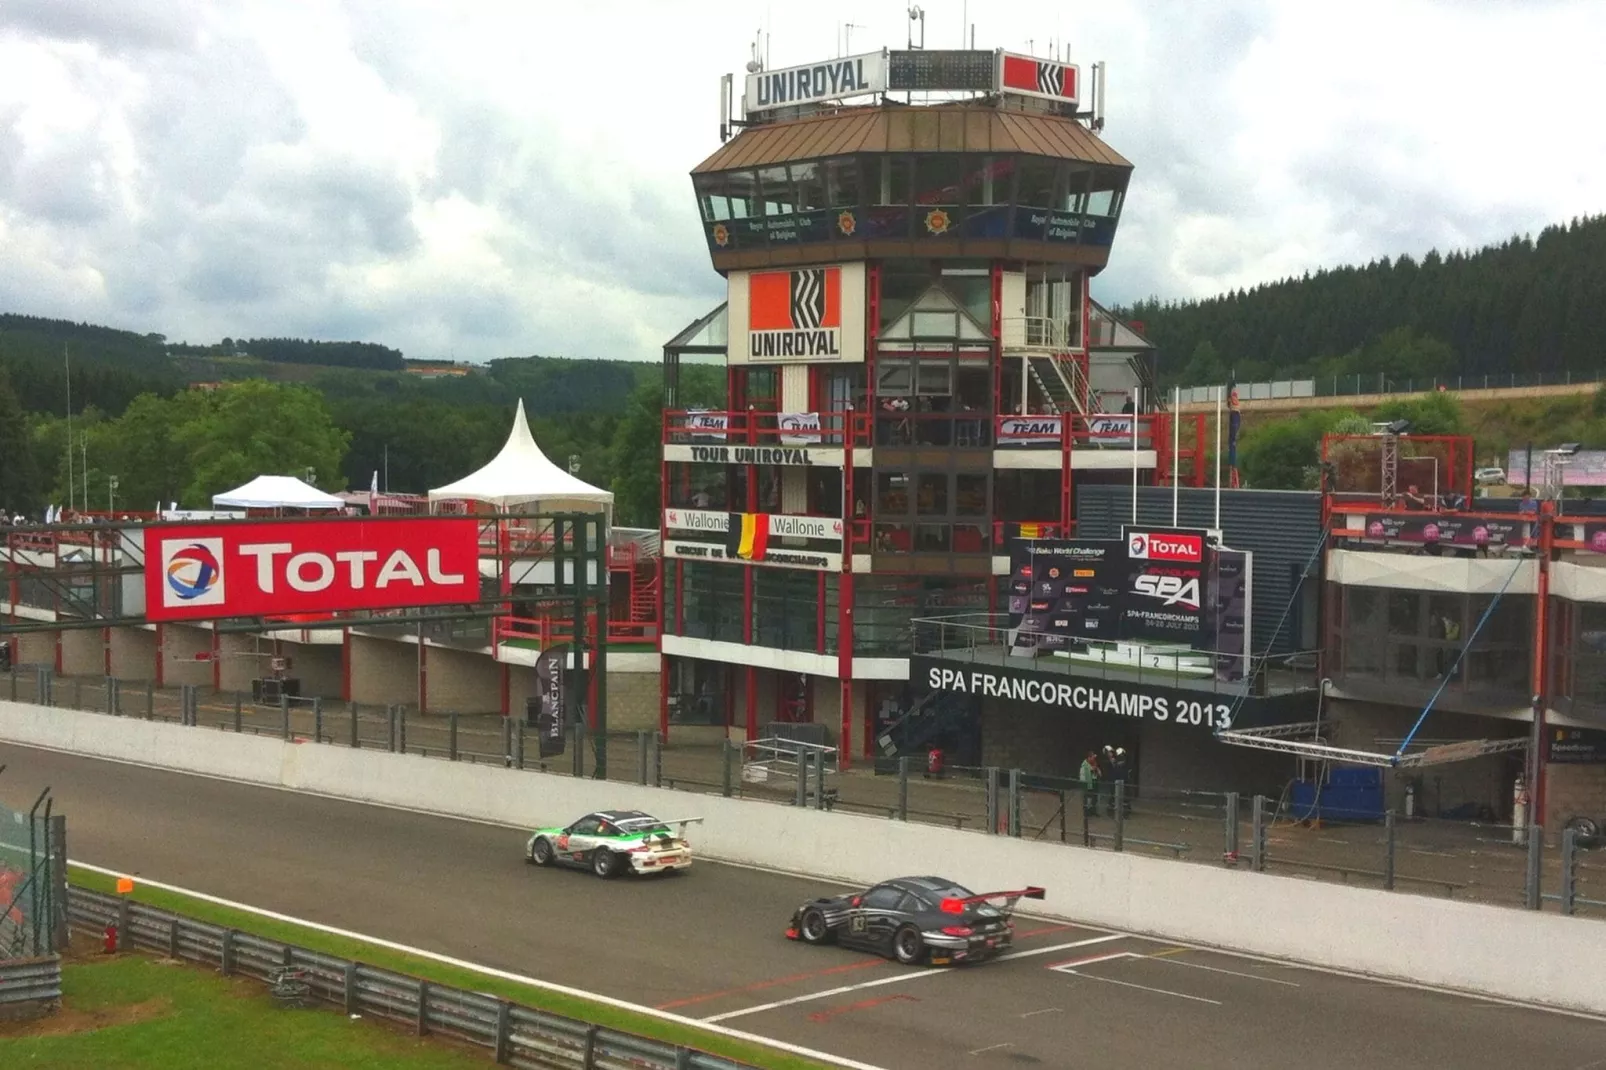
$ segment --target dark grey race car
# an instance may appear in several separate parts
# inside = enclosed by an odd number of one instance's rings
[[[1013,939],[1012,909],[1021,898],[1043,899],[1044,889],[1035,887],[977,894],[945,878],[927,876],[892,879],[860,892],[811,900],[795,910],[785,936],[810,944],[835,943],[880,954],[911,966],[930,960],[934,966],[984,961],[1009,949]]]

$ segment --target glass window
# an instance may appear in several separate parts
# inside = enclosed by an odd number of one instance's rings
[[[694,176],[694,187],[697,193],[702,216],[705,222],[723,221],[732,218],[728,199],[725,192],[724,175],[716,173]]]
[[[1061,194],[1058,207],[1063,211],[1081,213],[1087,209],[1089,185],[1092,177],[1092,169],[1073,164],[1068,167],[1068,181]]]
[[[724,173],[724,190],[731,219],[744,219],[758,215],[757,179],[753,172],[741,171]]]
[[[961,474],[956,477],[955,514],[960,516],[975,517],[988,515],[987,500],[987,476],[976,474]]]
[[[913,367],[908,357],[891,359],[884,355],[878,361],[876,369],[878,395],[893,396],[906,396],[913,393]]]
[[[1058,171],[1057,161],[1036,157],[1023,157],[1019,169],[1019,187],[1017,203],[1024,206],[1048,209],[1055,208]]]
[[[1388,634],[1392,636],[1415,637],[1421,634],[1421,595],[1414,591],[1390,591],[1388,595]]]
[[[1097,217],[1114,218],[1118,216],[1126,182],[1126,175],[1111,169],[1099,168],[1093,174],[1092,189],[1088,201],[1087,213]]]
[[[917,362],[918,388],[917,393],[924,395],[937,395],[946,396],[952,394],[952,365],[946,357],[941,359],[922,359]]]
[[[1016,161],[1013,157],[969,156],[963,158],[966,171],[962,182],[966,203],[973,206],[984,206],[1009,203],[1010,183]]]
[[[904,894],[898,888],[887,886],[880,886],[869,891],[863,898],[863,906],[868,909],[892,909],[896,907]]]
[[[877,517],[909,514],[909,488],[910,478],[907,474],[882,472],[877,474],[877,490],[876,511]]]
[[[858,207],[862,200],[860,187],[858,163],[854,158],[841,158],[823,161],[820,165],[824,176],[827,204],[832,207],[853,209]]]
[[[910,203],[911,191],[910,162],[906,157],[879,157],[880,169],[880,180],[875,191],[875,204],[905,206]]]
[[[758,177],[762,192],[765,215],[771,217],[791,215],[795,210],[795,192],[792,186],[787,167],[783,165],[759,170]]]
[[[811,211],[828,207],[824,178],[820,164],[812,162],[791,165],[791,173],[796,192],[796,207],[799,212]]]
[[[919,205],[940,206],[955,206],[961,202],[961,189],[964,179],[963,157],[956,154],[919,155],[914,162],[915,190],[915,203]]]
[[[948,516],[948,478],[946,474],[923,474],[918,477],[917,511],[920,516]]]
[[[989,272],[985,270],[978,274],[955,274],[946,269],[941,276],[941,286],[984,332],[990,330],[992,322],[992,280]]]

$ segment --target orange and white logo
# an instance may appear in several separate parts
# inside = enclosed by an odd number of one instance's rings
[[[840,359],[842,337],[842,291],[840,266],[754,273],[749,279],[749,319],[748,356],[752,360],[798,358],[825,360]]]

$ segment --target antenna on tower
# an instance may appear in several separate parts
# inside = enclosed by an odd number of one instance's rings
[[[918,5],[913,5],[908,10],[908,16],[910,20],[910,25],[908,33],[908,48],[912,50],[917,49],[924,50],[925,11]],[[914,37],[914,26],[917,22],[919,26],[919,45],[915,44]]]

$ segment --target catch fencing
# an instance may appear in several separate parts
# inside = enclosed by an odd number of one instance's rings
[[[1236,389],[1241,401],[1391,394],[1409,395],[1423,392],[1508,389],[1553,386],[1595,386],[1606,379],[1606,371],[1563,371],[1558,372],[1504,373],[1425,377],[1394,376],[1383,372],[1237,384]],[[1207,404],[1226,397],[1226,385],[1180,387],[1181,404]]]
[[[64,934],[62,893],[65,875],[65,820],[52,812],[53,804],[47,787],[26,812],[0,806],[0,964],[48,957],[58,951]]]
[[[68,897],[71,924],[100,938],[114,929],[116,946],[145,948],[170,958],[216,967],[223,975],[249,977],[266,983],[273,999],[285,1008],[332,1006],[349,1015],[374,1017],[407,1024],[420,1036],[439,1035],[490,1050],[496,1063],[534,1070],[577,1067],[586,1070],[740,1070],[748,1065],[696,1050],[533,1009],[490,995],[468,991],[209,924],[112,895],[74,888]]]
[[[1457,803],[1432,791],[1418,796],[1415,814],[1388,813],[1380,798],[1364,813],[1345,813],[1299,801],[1291,783],[1274,795],[1270,785],[1249,785],[1239,793],[1103,780],[1088,792],[1077,779],[1015,769],[948,764],[936,771],[911,758],[873,759],[847,771],[838,768],[832,748],[790,741],[782,730],[753,743],[666,743],[653,731],[593,736],[578,724],[567,729],[563,754],[541,755],[537,733],[521,720],[496,714],[420,713],[414,708],[305,700],[258,706],[249,695],[188,686],[171,690],[105,678],[55,678],[46,667],[18,667],[0,694],[21,701],[190,725],[206,730],[249,733],[309,744],[339,745],[829,810],[1220,866],[1247,867],[1331,882],[1606,918],[1606,843],[1575,838],[1569,855],[1561,829],[1516,828],[1499,820],[1459,820],[1434,815],[1434,808],[1454,809]]]

